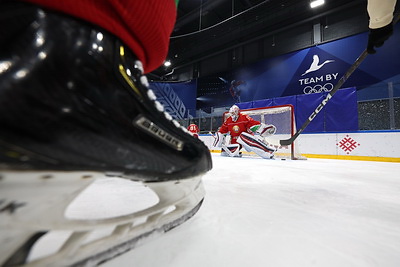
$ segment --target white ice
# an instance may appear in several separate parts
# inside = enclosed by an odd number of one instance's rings
[[[311,266],[334,267],[376,267],[400,267],[400,163],[313,159],[294,161],[265,160],[256,158],[228,158],[213,154],[213,169],[203,177],[206,195],[203,205],[194,217],[180,226],[163,235],[153,239],[131,251],[103,264],[104,267],[122,267],[126,266],[153,267],[264,267],[306,267]],[[71,206],[68,212],[71,217],[78,216],[100,217],[106,213],[123,212],[124,207],[131,209],[138,202],[127,188],[116,189],[109,180],[96,184],[87,191],[85,196]],[[145,198],[143,191],[138,196]],[[96,207],[102,208],[100,214]]]

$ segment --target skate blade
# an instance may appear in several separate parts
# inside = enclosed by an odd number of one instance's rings
[[[204,190],[200,176],[182,180],[150,183],[143,183],[159,197],[158,203],[146,209],[113,218],[93,219],[86,220],[66,218],[65,211],[74,198],[97,179],[105,178],[104,174],[96,173],[87,173],[55,172],[50,174],[46,172],[8,173],[1,173],[0,188],[0,195],[6,199],[5,203],[15,203],[18,208],[11,212],[4,212],[0,214],[0,236],[6,228],[19,237],[14,240],[24,240],[39,232],[70,231],[70,235],[54,253],[41,258],[30,257],[28,262],[20,262],[20,266],[48,266],[53,264],[85,266],[91,266],[103,262],[129,250],[151,237],[170,230],[192,217],[198,210],[204,197]],[[2,243],[1,253],[3,257],[0,263],[13,257],[6,243]],[[96,237],[98,230],[107,230],[108,234]],[[32,246],[23,249],[30,250]],[[30,254],[26,250],[24,254]]]

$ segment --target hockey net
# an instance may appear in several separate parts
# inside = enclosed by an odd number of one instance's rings
[[[265,137],[266,141],[274,145],[278,148],[277,152],[275,153],[275,157],[279,158],[292,159],[296,160],[301,159],[306,159],[306,157],[301,154],[298,144],[295,142],[288,146],[279,146],[279,140],[286,139],[290,138],[296,132],[296,128],[294,111],[294,107],[291,105],[281,105],[279,106],[275,106],[258,108],[248,109],[241,109],[240,112],[249,116],[256,120],[266,124],[271,124],[275,125],[277,129],[275,134],[271,136]],[[223,116],[224,121],[230,116],[229,112],[225,112]],[[244,152],[245,155],[253,156],[254,153],[250,152]]]

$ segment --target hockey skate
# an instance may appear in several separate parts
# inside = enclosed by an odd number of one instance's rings
[[[165,112],[149,87],[140,62],[116,37],[101,29],[79,20],[27,4],[2,2],[0,11],[0,158],[0,266],[50,266],[95,265],[133,248],[139,240],[156,233],[168,231],[191,217],[199,208],[205,195],[200,177],[212,167],[210,154],[206,146],[199,140],[193,137]],[[97,179],[115,176],[142,183],[158,195],[158,203],[142,211],[113,218],[90,220],[72,220],[64,217],[68,204]],[[54,230],[68,230],[72,233],[56,253],[31,261],[27,260],[32,247],[43,235]],[[113,227],[112,233],[95,240],[86,239],[92,232],[103,227]]]

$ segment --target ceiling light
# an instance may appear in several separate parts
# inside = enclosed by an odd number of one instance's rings
[[[323,5],[325,2],[324,0],[311,0],[310,3],[310,7],[313,8]]]
[[[167,67],[171,66],[171,61],[168,60],[164,62],[164,66]]]

